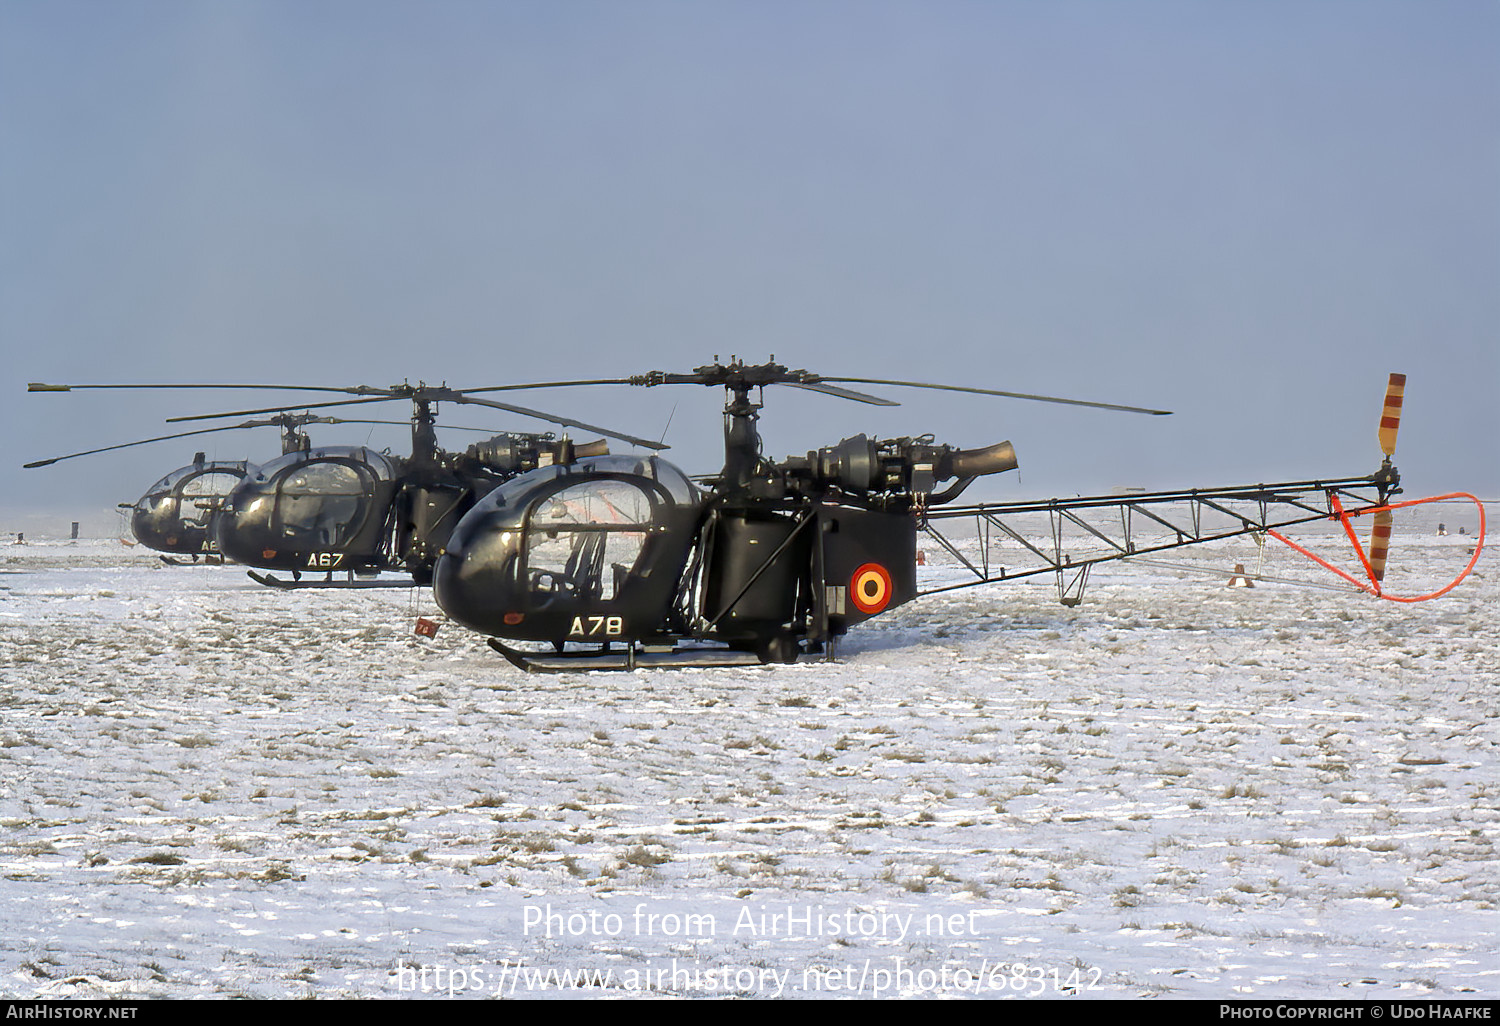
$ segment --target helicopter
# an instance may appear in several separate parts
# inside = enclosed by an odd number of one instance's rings
[[[288,407],[168,418],[168,423],[273,413],[270,421],[251,421],[234,427],[284,424],[283,456],[263,464],[210,465],[201,460],[162,479],[136,505],[135,525],[144,544],[170,551],[207,552],[264,571],[289,571],[292,579],[250,571],[253,580],[279,588],[387,586],[373,577],[386,570],[410,575],[400,586],[428,583],[432,564],[449,530],[476,499],[507,478],[530,469],[608,452],[604,440],[579,444],[549,433],[505,433],[469,446],[463,453],[449,453],[437,447],[435,406],[440,402],[483,405],[599,432],[641,446],[666,446],[571,419],[473,397],[445,386],[406,383],[388,388],[261,385],[54,385],[32,383],[28,391],[67,391],[86,388],[260,388],[356,394],[362,398]],[[412,455],[403,458],[362,446],[314,446],[298,428],[307,423],[389,423],[314,416],[311,409],[390,401],[411,401]],[[324,572],[324,580],[302,581],[307,571]],[[216,481],[220,490],[208,494],[199,482]],[[345,581],[334,580],[334,571],[348,572]],[[43,466],[68,456],[26,465]],[[200,513],[184,515],[184,503]]]
[[[119,510],[127,512],[130,531],[135,541],[161,553],[163,562],[173,565],[223,564],[215,539],[214,522],[226,496],[254,467],[249,461],[208,460],[204,451],[194,455],[193,462],[158,479],[135,503],[119,503]],[[310,447],[310,440],[302,428],[309,423],[341,423],[337,419],[284,413],[272,418],[246,421],[240,424],[165,435],[37,461],[23,465],[28,469],[48,466],[69,459],[141,445],[223,431],[270,426],[281,428],[283,454]]]
[[[161,553],[162,562],[172,566],[221,565],[226,562],[218,546],[216,522],[228,494],[256,469],[250,461],[207,460],[206,453],[197,452],[192,463],[176,469],[159,479],[134,503],[119,503],[119,509],[126,513],[133,540]],[[128,442],[25,464],[26,469],[48,466],[64,460],[148,444],[224,431],[273,426],[281,429],[283,456],[311,449],[311,439],[303,429],[309,424],[399,424],[404,422],[377,420],[356,420],[283,412],[273,417]]]
[[[1287,541],[1277,530],[1319,520],[1389,514],[1400,488],[1393,464],[1394,428],[1381,427],[1385,461],[1375,475],[1030,503],[951,505],[977,478],[1018,468],[1010,442],[959,450],[926,436],[877,440],[861,434],[780,462],[763,458],[758,423],[766,386],[790,386],[875,405],[897,403],[843,387],[852,384],[940,389],[1159,415],[1169,411],[960,386],[868,378],[826,377],[776,363],[718,362],[686,372],[509,387],[693,384],[724,387],[724,467],[698,483],[659,456],[601,456],[520,473],[475,503],[451,532],[433,570],[433,597],[451,620],[487,636],[489,646],[520,669],[537,672],[793,662],[804,656],[836,657],[838,640],[851,628],[924,594],[1051,573],[1067,606],[1080,602],[1092,565],[1250,533]],[[997,566],[972,558],[940,532],[942,524],[962,518],[1018,543],[1034,566]],[[916,571],[918,533],[930,536],[973,573],[967,581],[919,590]],[[1009,522],[1014,516],[1049,516],[1057,544],[1045,549]],[[1065,551],[1063,526],[1078,526],[1108,549],[1101,555]],[[1143,522],[1168,528],[1168,541],[1143,541],[1136,527]],[[1124,533],[1089,518],[1102,510]],[[551,644],[551,652],[517,647],[516,642]]]

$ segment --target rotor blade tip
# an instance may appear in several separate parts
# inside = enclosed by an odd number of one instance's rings
[[[63,385],[55,385],[37,382],[33,382],[28,384],[27,392],[33,392],[56,391],[67,391],[71,390],[71,386]]]

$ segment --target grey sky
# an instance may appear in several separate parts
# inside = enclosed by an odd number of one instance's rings
[[[1173,409],[1162,419],[938,393],[889,393],[904,405],[882,410],[786,389],[767,395],[766,451],[779,458],[862,432],[886,437],[926,432],[965,448],[1011,438],[1022,470],[984,493],[997,498],[1364,473],[1378,466],[1375,426],[1388,371],[1409,374],[1399,462],[1412,495],[1459,489],[1500,494],[1494,411],[1500,378],[1500,6],[1484,0],[1273,2],[437,2],[248,2],[11,0],[0,6],[0,325],[5,351],[0,521],[42,506],[80,519],[133,498],[200,447],[221,459],[274,456],[274,432],[224,433],[23,471],[24,461],[170,432],[165,416],[266,405],[266,394],[24,393],[25,382],[256,381],[342,385],[424,379],[457,387],[690,368],[732,354],[840,375],[937,381]],[[672,458],[694,474],[718,468],[720,392],[685,388],[529,392],[517,400],[652,437],[666,431]],[[322,428],[317,441],[406,446],[401,429]],[[537,431],[546,425],[445,408],[450,422]]]

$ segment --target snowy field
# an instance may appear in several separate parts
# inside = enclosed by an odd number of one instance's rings
[[[1140,998],[1493,998],[1500,994],[1497,948],[1500,666],[1494,557],[1445,599],[1407,606],[1322,588],[1226,588],[1224,576],[1125,563],[1096,571],[1082,606],[1060,607],[1048,579],[937,595],[880,617],[848,635],[837,664],[527,677],[453,624],[430,639],[413,635],[415,616],[440,617],[425,591],[271,593],[234,568],[169,568],[112,540],[6,546],[0,558],[0,995],[25,998],[588,996],[1014,996]],[[1437,580],[1462,566],[1473,538],[1401,535],[1394,552]],[[1217,567],[1255,561],[1254,546],[1204,553]]]

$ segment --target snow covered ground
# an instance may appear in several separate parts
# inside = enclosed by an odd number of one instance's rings
[[[416,615],[439,616],[424,591],[271,593],[234,568],[165,568],[143,550],[90,541],[5,547],[0,559],[0,988],[4,997],[802,996],[999,996],[1347,998],[1497,997],[1500,664],[1494,560],[1443,600],[1406,606],[1324,588],[1225,588],[1225,576],[1133,564],[1097,571],[1082,606],[1060,607],[1047,580],[936,595],[880,617],[848,636],[837,664],[527,677],[452,624],[430,639],[413,635]],[[1402,536],[1395,552],[1436,580],[1462,566],[1472,537]],[[1255,560],[1254,547],[1201,553],[1217,568]]]

